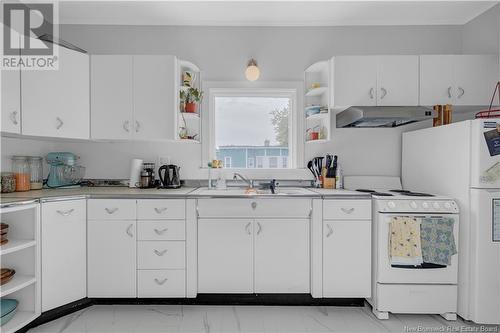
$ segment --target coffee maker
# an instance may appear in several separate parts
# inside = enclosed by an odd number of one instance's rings
[[[160,180],[160,187],[163,188],[179,188],[181,187],[180,178],[180,172],[179,174],[180,167],[177,166],[172,164],[168,164],[170,165],[164,165],[160,167],[158,171],[158,175]]]

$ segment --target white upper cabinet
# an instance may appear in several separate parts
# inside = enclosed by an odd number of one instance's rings
[[[334,58],[334,65],[333,100],[335,106],[385,106],[418,105],[418,56],[339,56]]]
[[[92,135],[92,139],[125,139],[156,140],[173,139],[175,106],[176,102],[175,96],[176,92],[175,82],[176,57],[166,55],[158,56],[142,55],[138,56],[124,55],[100,55],[92,56],[91,67]]]
[[[418,84],[419,74],[419,60],[418,56],[378,56],[378,62],[377,85],[377,106],[411,106],[418,105],[419,99],[419,88]]]
[[[175,72],[176,60],[174,56],[147,56],[134,56],[133,66],[134,120],[134,136],[138,139],[169,139],[173,138],[174,125],[173,127],[175,104],[174,91],[176,91],[175,85],[176,77]]]
[[[69,138],[88,139],[90,115],[89,106],[89,56],[85,54],[54,45],[59,50],[59,68],[55,70],[27,70],[21,72],[22,120],[22,134],[26,135]]]
[[[1,74],[1,131],[11,133],[20,134],[21,130],[21,125],[20,84],[20,70],[2,70],[0,76]]]
[[[100,55],[91,57],[91,114],[92,112],[91,137],[94,139],[129,139],[132,137],[133,125],[133,111],[132,56],[116,55]]]
[[[492,55],[426,55],[420,57],[420,105],[427,105],[445,104],[462,105],[489,105],[495,84],[498,80],[499,71],[498,56]]]
[[[352,105],[361,106],[375,106],[377,101],[376,95],[377,87],[377,61],[376,57],[370,56],[339,56],[334,58],[333,91],[333,102],[335,106],[348,106]]]

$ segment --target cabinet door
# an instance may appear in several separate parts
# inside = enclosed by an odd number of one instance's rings
[[[42,274],[41,278],[42,302],[42,311],[46,311],[86,297],[87,293],[86,266],[87,259],[86,254],[86,199],[42,203],[42,228],[41,232]]]
[[[269,220],[257,219],[254,224],[255,242],[255,293],[309,293],[310,289],[309,232],[309,220],[305,219],[294,220],[284,219]]]
[[[136,297],[136,221],[127,220],[88,220],[88,297]]]
[[[454,56],[455,60],[454,62],[455,84],[456,87],[454,105],[489,105],[493,93],[493,89],[499,77],[499,71],[498,56],[488,55],[460,55]]]
[[[253,233],[252,229],[253,221],[249,219],[227,219],[213,220],[199,219],[198,224],[198,293],[253,293]]]
[[[133,125],[133,85],[132,56],[120,55],[100,55],[91,57],[91,112],[92,116],[91,131],[91,137],[94,139],[129,139],[132,137]]]
[[[439,104],[451,104],[455,93],[455,89],[453,79],[453,63],[456,56],[450,55],[425,55],[420,57],[420,105],[424,105],[431,106]]]
[[[134,137],[137,139],[173,139],[174,122],[175,102],[176,93],[175,86],[176,77],[175,72],[176,61],[174,56],[134,56],[133,61],[134,121]]]
[[[21,124],[20,89],[20,70],[2,70],[0,76],[1,74],[1,131],[4,132],[20,134],[21,128],[20,122]]]
[[[324,221],[323,240],[323,297],[371,297],[371,221],[328,221]]]
[[[407,106],[418,105],[419,101],[419,60],[418,56],[378,56],[377,93],[377,106]]]
[[[27,70],[21,72],[22,94],[22,134],[28,135],[85,139],[89,138],[90,115],[89,98],[89,56],[85,54],[54,45],[59,51],[59,68],[55,70],[31,71]]]
[[[373,56],[339,56],[334,58],[334,75],[333,92],[334,90],[333,103],[336,106],[375,106],[377,89],[376,85],[377,73],[377,58]]]

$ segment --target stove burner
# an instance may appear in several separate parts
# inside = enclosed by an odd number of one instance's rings
[[[396,190],[390,190],[390,192],[403,193],[407,193],[411,191],[399,189],[394,189]]]
[[[365,189],[358,189],[355,191],[366,193],[373,193],[377,192],[375,190]]]
[[[401,193],[401,194],[406,196],[423,197],[432,197],[435,195],[425,193],[413,192],[407,192],[405,193]]]
[[[356,191],[365,193],[369,193],[373,195],[380,196],[393,196],[393,194],[387,193],[378,192],[374,190],[366,189],[357,189]]]

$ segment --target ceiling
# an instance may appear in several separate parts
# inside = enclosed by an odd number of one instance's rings
[[[65,24],[143,25],[229,26],[342,26],[365,25],[462,25],[494,6],[500,1],[306,1],[163,1],[75,1],[67,0],[59,2],[60,23]]]

